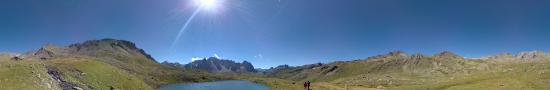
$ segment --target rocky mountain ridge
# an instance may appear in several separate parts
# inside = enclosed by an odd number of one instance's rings
[[[210,58],[205,58],[201,60],[197,60],[187,64],[172,63],[166,62],[161,63],[169,66],[182,67],[186,68],[193,69],[203,70],[211,72],[233,72],[240,73],[257,72],[257,71],[251,63],[247,61],[244,61],[240,63],[236,62],[232,60],[221,59],[214,57],[208,57]]]
[[[342,71],[342,67],[353,65],[357,65],[366,71],[362,73],[386,73],[386,71],[401,72],[418,75],[444,75],[452,73],[465,73],[474,71],[491,69],[490,65],[495,64],[491,62],[516,61],[550,61],[550,54],[539,51],[520,52],[516,55],[508,54],[497,55],[479,59],[470,59],[456,54],[449,51],[444,51],[433,55],[415,54],[410,55],[402,51],[393,51],[386,54],[373,56],[366,59],[351,61],[339,61],[325,64],[321,63],[315,64],[311,64],[300,66],[294,66],[282,65],[266,70],[263,73],[268,76],[298,80],[312,79],[304,76],[312,76],[320,78],[325,77],[331,77],[331,75],[326,73]],[[372,68],[370,69],[366,69],[364,68]],[[281,75],[283,74],[289,74],[287,75]]]
[[[142,49],[138,48],[135,44],[129,41],[124,40],[108,39],[102,39],[100,40],[90,40],[80,43],[73,44],[63,47],[57,46],[50,44],[47,45],[37,50],[28,52],[24,54],[23,55],[22,57],[39,59],[42,60],[46,60],[51,59],[57,57],[62,57],[83,56],[87,56],[100,57],[105,55],[128,56],[141,56],[153,61],[155,62],[157,61],[153,58]]]

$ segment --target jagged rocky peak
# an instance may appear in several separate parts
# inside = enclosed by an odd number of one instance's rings
[[[61,48],[61,47],[56,46],[52,44],[48,44],[46,45],[34,52],[31,52],[31,55],[27,55],[29,56],[39,58],[41,60],[47,60],[52,58],[56,56],[56,54],[62,55],[60,53],[56,53],[56,52],[60,52]]]
[[[37,50],[27,52],[23,54],[18,56],[20,58],[32,58],[42,60],[47,60],[51,59],[55,57],[61,56],[65,56],[65,55],[69,54],[64,47],[60,47],[52,44],[47,44]]]
[[[251,63],[247,61],[243,61],[242,63],[238,63],[234,61],[221,59],[214,57],[209,57],[209,58],[201,60],[197,60],[185,65],[186,68],[200,69],[212,72],[256,72],[255,68],[254,67]]]
[[[49,59],[54,57],[55,54],[51,51],[47,49],[43,48],[41,48],[32,55],[35,56],[43,60]]]
[[[435,57],[440,58],[463,58],[463,57],[456,54],[452,52],[448,51],[445,51],[438,53],[434,55]]]
[[[247,61],[243,61],[241,64],[241,68],[237,70],[242,70],[239,72],[255,72],[255,69],[251,63]]]
[[[281,65],[274,67],[269,68],[271,69],[283,69],[292,68],[288,65],[287,64],[283,65]]]

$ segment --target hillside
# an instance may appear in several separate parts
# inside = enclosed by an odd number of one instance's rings
[[[516,54],[502,54],[480,58],[466,58],[448,51],[441,52],[433,55],[417,54],[410,54],[400,51],[390,52],[386,54],[374,56],[364,59],[349,61],[338,61],[330,63],[318,63],[299,66],[282,65],[265,70],[256,70],[251,62],[245,61],[241,63],[213,57],[195,61],[188,64],[169,63],[167,62],[159,63],[144,51],[131,42],[122,40],[108,39],[92,40],[66,46],[47,45],[36,50],[21,54],[13,53],[0,53],[0,90],[7,90],[100,90],[110,90],[114,89],[131,90],[153,90],[161,85],[182,82],[197,82],[230,79],[248,80],[265,84],[276,90],[302,90],[301,81],[313,81],[313,90],[342,90],[346,89],[359,90],[393,89],[400,90],[439,90],[446,89],[451,90],[474,89],[493,90],[497,89],[528,90],[542,90],[550,88],[550,54],[540,51],[523,52]]]
[[[14,55],[3,54],[0,58],[0,76],[5,80],[0,80],[0,89],[6,90],[17,89],[63,89],[67,90],[78,89],[102,89],[100,90],[111,89],[138,90],[150,90],[154,89],[160,85],[179,82],[192,82],[216,80],[220,78],[211,75],[206,72],[195,70],[188,70],[180,68],[175,68],[163,65],[158,63],[141,49],[137,48],[134,44],[128,41],[111,39],[104,39],[100,40],[92,40],[70,45],[65,47],[50,45],[45,46],[37,50],[20,55],[21,60],[13,60]]]
[[[410,55],[400,51],[396,51],[383,55],[374,56],[364,60],[344,61],[340,61],[327,64],[313,64],[293,67],[284,65],[268,70],[263,74],[267,77],[273,77],[288,80],[292,82],[302,82],[306,80],[314,81],[315,83],[328,85],[342,88],[347,87],[357,87],[387,89],[432,89],[436,90],[445,89],[532,89],[548,89],[550,82],[550,74],[546,73],[550,68],[550,59],[547,59],[548,54],[539,51],[531,52],[524,52],[517,55],[510,55],[506,58],[501,56],[491,56],[490,58],[474,59],[464,58],[451,52],[443,52],[433,55],[414,54]]]

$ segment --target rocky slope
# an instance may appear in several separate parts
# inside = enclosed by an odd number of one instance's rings
[[[550,84],[550,75],[545,72],[550,70],[550,59],[546,59],[549,55],[543,52],[538,51],[528,52],[523,52],[516,55],[500,55],[492,56],[488,58],[476,59],[465,58],[448,51],[438,53],[434,55],[414,54],[410,55],[400,51],[395,51],[387,54],[374,56],[367,59],[350,61],[341,61],[325,64],[320,63],[301,66],[292,66],[284,65],[269,69],[262,73],[267,77],[272,77],[301,82],[307,80],[320,83],[326,82],[340,86],[375,88],[388,89],[434,89],[438,90],[445,89],[458,89],[462,88],[481,89],[492,89],[496,88],[521,89],[528,87],[532,89],[550,88],[544,85]],[[491,86],[479,87],[479,85],[495,85]],[[494,81],[502,81],[496,85]],[[520,77],[522,78],[511,79],[509,78]]]
[[[351,75],[373,73],[392,73],[397,72],[411,74],[424,75],[422,74],[431,75],[439,75],[451,73],[466,72],[469,70],[479,70],[488,69],[485,64],[483,60],[467,60],[460,56],[454,54],[450,52],[442,52],[432,56],[425,55],[421,54],[417,54],[409,55],[405,53],[400,51],[392,52],[385,55],[380,55],[369,58],[365,60],[345,61],[340,61],[332,63],[326,64],[319,63],[295,67],[281,66],[269,70],[265,75],[272,76],[282,76],[280,75],[275,75],[282,72],[293,73],[291,77],[281,77],[284,78],[290,78],[296,80],[301,80],[311,78],[312,75],[318,78],[323,77],[328,78],[335,75],[345,74],[341,72],[352,71],[344,68],[354,68],[352,73],[350,72]]]

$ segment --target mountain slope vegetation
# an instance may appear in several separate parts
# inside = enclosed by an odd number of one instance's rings
[[[327,64],[322,63],[293,67],[283,65],[266,71],[264,76],[279,78],[296,82],[302,82],[308,80],[317,83],[333,85],[343,88],[348,87],[357,87],[385,89],[417,89],[424,90],[428,89],[435,90],[447,89],[451,90],[460,89],[487,89],[491,90],[498,89],[548,89],[550,82],[550,74],[547,73],[550,68],[550,59],[546,59],[549,55],[539,51],[521,53],[517,55],[508,55],[507,58],[498,55],[498,59],[494,56],[478,59],[474,59],[464,58],[451,52],[443,52],[433,55],[414,54],[410,55],[400,51],[396,51],[383,55],[374,56],[364,60],[344,61],[340,61]]]
[[[20,55],[4,54],[0,58],[0,73],[0,77],[6,80],[0,80],[0,89],[5,89],[9,90],[16,89],[44,89],[48,90],[55,89],[74,90],[82,89],[86,90],[97,89],[103,90],[107,89],[142,90],[151,90],[165,84],[180,82],[193,82],[217,80],[221,79],[206,72],[197,70],[178,68],[163,65],[159,63],[152,58],[141,49],[137,48],[134,44],[128,41],[111,39],[103,39],[101,40],[92,40],[70,45],[65,47],[60,47],[52,45],[45,46],[35,51],[31,51]],[[19,60],[14,60],[13,57],[22,58]]]
[[[100,40],[92,40],[63,47],[48,45],[36,50],[21,54],[11,53],[0,53],[0,89],[6,90],[104,90],[120,89],[125,90],[152,90],[162,85],[181,82],[197,82],[232,79],[248,80],[265,84],[276,90],[301,90],[303,81],[313,81],[312,90],[375,90],[379,89],[412,90],[453,90],[474,89],[493,90],[497,89],[528,90],[542,90],[550,88],[550,55],[540,51],[523,52],[516,54],[502,54],[480,58],[465,58],[451,52],[446,51],[432,55],[416,54],[410,54],[400,51],[396,51],[363,59],[350,61],[338,61],[330,63],[318,63],[300,66],[293,66],[283,65],[265,70],[255,69],[250,62],[245,61],[241,63],[215,58],[200,60],[188,64],[166,63],[159,63],[143,50],[138,48],[134,43],[128,41],[112,39],[104,39]]]

